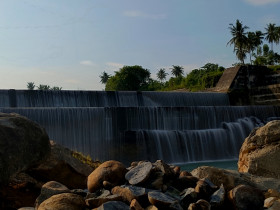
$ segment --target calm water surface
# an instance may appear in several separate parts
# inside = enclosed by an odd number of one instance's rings
[[[196,168],[202,166],[211,166],[219,168],[233,170],[237,170],[237,164],[238,160],[223,160],[223,161],[199,162],[183,164],[175,164],[173,165],[177,165],[181,167],[181,170],[191,171]]]

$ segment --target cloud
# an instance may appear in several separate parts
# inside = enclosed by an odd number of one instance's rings
[[[161,19],[165,19],[166,17],[166,15],[164,14],[148,14],[141,11],[135,11],[131,10],[133,11],[126,11],[122,14],[125,16],[130,17],[136,17],[150,19],[157,20]]]
[[[82,65],[89,66],[95,66],[96,64],[89,60],[82,60],[84,61],[80,61],[81,66]]]
[[[280,0],[244,0],[248,3],[256,6],[266,5],[267,4],[280,3]]]
[[[124,66],[123,64],[112,62],[107,62],[106,65],[107,66],[112,70],[118,70]]]

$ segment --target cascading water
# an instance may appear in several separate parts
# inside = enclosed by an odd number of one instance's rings
[[[116,92],[94,91],[35,91],[13,90],[0,90],[0,112],[16,112],[38,122],[45,128],[51,139],[71,149],[91,155],[93,159],[105,160],[114,159],[126,162],[145,159],[151,160],[162,159],[169,163],[180,162],[192,162],[206,160],[237,159],[240,146],[246,137],[254,127],[259,126],[271,119],[276,119],[280,117],[280,108],[271,106],[230,106],[227,94],[206,93],[158,92]]]

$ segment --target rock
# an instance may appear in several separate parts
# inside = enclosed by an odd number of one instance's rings
[[[78,159],[73,156],[73,151],[58,144],[53,141],[50,141],[51,147],[51,155],[43,163],[38,166],[28,170],[27,173],[38,180],[45,182],[50,181],[56,181],[61,183],[72,189],[82,188],[86,188],[86,181],[87,177],[93,170],[93,168],[87,164],[84,163]]]
[[[154,171],[150,174],[149,179],[149,183],[146,183],[150,188],[158,190],[162,190],[164,186],[164,173],[160,171],[156,171],[155,173]]]
[[[130,210],[144,210],[141,205],[140,205],[136,199],[133,199],[130,204]]]
[[[35,208],[33,207],[23,207],[21,208],[17,209],[19,210],[35,210]]]
[[[43,184],[39,182],[27,174],[22,172],[14,175],[10,178],[9,185],[7,185],[0,187],[0,209],[17,209],[24,206],[34,206],[34,203],[36,199],[39,195]]]
[[[144,188],[135,186],[117,186],[112,189],[112,194],[116,194],[121,196],[125,202],[130,203],[131,203],[133,199],[135,199],[139,202],[141,206],[147,206],[148,202],[148,198],[147,193],[148,195],[148,190]]]
[[[103,183],[102,183],[104,188],[108,190],[110,190],[114,187],[113,184],[107,181],[103,181]]]
[[[122,202],[118,201],[110,201],[108,202],[107,202],[101,205],[100,207],[96,208],[96,210],[128,210],[131,208],[128,205]]]
[[[148,193],[148,198],[151,204],[155,205],[156,207],[160,209],[161,208],[167,208],[173,203],[176,201],[175,199],[163,193],[155,191],[153,191]]]
[[[64,193],[70,193],[70,190],[65,186],[60,183],[59,183],[55,181],[51,181],[44,184],[41,189],[41,193],[37,199],[36,198],[35,205],[36,210],[42,202],[54,195]]]
[[[156,207],[157,206],[151,205],[146,208],[144,209],[147,210],[158,210],[158,208]]]
[[[165,179],[169,180],[175,178],[176,175],[173,169],[167,164],[161,160],[158,160],[154,163],[153,164],[155,168],[155,170],[160,171],[163,173],[164,180]]]
[[[87,191],[82,189],[72,189],[74,190],[70,190],[70,193],[76,194],[82,196],[82,197],[86,197],[87,195]]]
[[[95,198],[90,198],[85,200],[87,205],[92,208],[94,208],[98,207],[107,202],[112,201],[122,201],[122,197],[118,195],[110,195],[106,196],[102,196]]]
[[[103,187],[103,181],[107,181],[114,185],[114,186],[125,183],[125,178],[124,178],[127,171],[124,165],[117,161],[111,160],[103,163],[88,176],[87,189],[88,187],[89,192],[93,192]]]
[[[276,200],[275,200],[272,205],[272,206],[267,209],[269,210],[279,210],[280,208],[280,199]]]
[[[222,209],[222,207],[224,203],[226,195],[225,192],[225,188],[224,190],[223,184],[222,184],[219,189],[212,194],[210,198],[210,203],[212,208],[217,209]]]
[[[201,200],[199,200],[195,203],[190,204],[188,208],[188,210],[209,210],[211,209],[211,205],[205,200],[199,199]]]
[[[194,188],[189,188],[185,190],[184,190],[182,195],[181,198],[180,202],[181,206],[185,209],[187,209],[190,204],[196,202],[198,197],[198,195]]]
[[[96,191],[93,193],[88,193],[85,198],[87,199],[91,198],[106,197],[110,195],[111,195],[110,191],[103,189],[99,189],[101,190]]]
[[[245,140],[240,150],[239,156],[238,167],[238,172],[247,172],[251,174],[261,176],[275,178],[280,179],[280,164],[276,161],[270,161],[273,160],[280,160],[280,120],[275,120],[268,123],[264,126],[254,130]]]
[[[178,176],[179,176],[181,172],[181,168],[179,166],[175,166],[173,169],[173,170],[177,177]]]
[[[265,199],[264,203],[264,207],[267,208],[271,207],[273,205],[274,201],[278,200],[278,198],[276,197],[270,197],[266,199]]]
[[[276,197],[280,199],[280,192],[276,191],[278,190],[272,189],[268,189],[267,192],[264,193],[266,199],[267,198],[272,197]]]
[[[228,197],[231,202],[235,207],[237,209],[250,209],[259,210],[263,209],[264,203],[264,197],[261,191],[260,190],[249,186],[243,185],[238,185],[238,186],[231,190]]]
[[[180,178],[183,177],[188,176],[192,176],[192,174],[190,172],[186,171],[182,171],[179,176]]]
[[[212,181],[215,185],[220,186],[222,183],[226,191],[230,191],[232,189],[236,186],[242,184],[248,185],[262,190],[265,191],[269,189],[273,189],[280,190],[280,181],[279,179],[260,177],[256,176],[246,173],[239,173],[238,171],[221,169],[213,167],[207,166],[203,166],[195,169],[191,172],[192,175],[200,179],[206,178]]]
[[[197,183],[196,187],[195,188],[195,192],[197,193],[199,198],[208,200],[213,193],[214,191],[214,189],[208,181],[203,180],[199,180]]]
[[[181,191],[188,188],[194,188],[196,185],[199,179],[197,177],[191,176],[183,176],[181,177],[180,177],[175,181],[173,185],[174,185],[174,187]]]
[[[71,210],[80,210],[86,207],[85,201],[84,201],[83,197],[80,196],[75,194],[69,193],[64,193],[60,194],[54,195],[43,202],[42,202],[38,208],[38,210],[48,210],[52,209],[59,210],[66,210],[64,209]]]
[[[8,182],[11,176],[21,171],[23,171],[37,164],[38,164],[48,156],[50,152],[50,147],[49,138],[45,130],[36,123],[24,117],[14,113],[10,114],[0,113],[0,179],[0,185],[8,184]]]
[[[173,210],[183,210],[182,206],[180,205],[178,201],[175,201],[175,202],[171,204],[168,208],[168,209]]]
[[[125,177],[131,185],[135,185],[144,183],[149,177],[150,174],[152,169],[152,163],[150,162],[142,162],[137,165],[137,166],[133,168],[125,174]]]

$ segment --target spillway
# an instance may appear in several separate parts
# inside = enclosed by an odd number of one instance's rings
[[[244,140],[253,129],[271,120],[280,118],[280,108],[276,106],[230,106],[227,94],[219,93],[196,93],[174,92],[117,92],[95,91],[43,91],[11,90],[0,90],[0,112],[15,112],[27,117],[41,124],[47,131],[51,139],[71,149],[90,155],[93,159],[104,160],[115,159],[124,162],[147,159],[152,161],[162,159],[170,163],[233,159],[238,157],[239,150]]]

